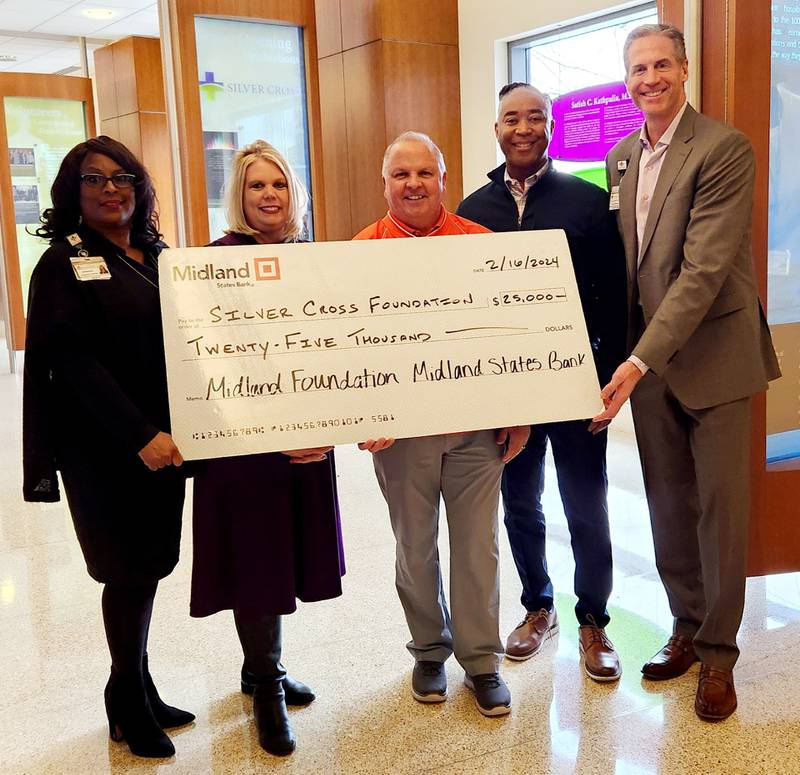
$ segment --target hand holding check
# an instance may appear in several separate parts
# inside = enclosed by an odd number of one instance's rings
[[[610,382],[600,391],[605,410],[593,418],[589,428],[591,432],[595,433],[607,426],[613,419],[630,396],[636,386],[643,376],[641,371],[633,362],[625,361],[615,370]]]

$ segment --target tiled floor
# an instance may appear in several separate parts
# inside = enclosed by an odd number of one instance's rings
[[[558,640],[529,662],[502,665],[514,697],[514,713],[503,719],[486,719],[477,714],[456,662],[449,662],[450,699],[439,706],[417,704],[407,691],[411,660],[404,647],[407,632],[393,585],[393,540],[367,455],[349,447],[337,450],[348,565],[344,595],[338,600],[306,606],[285,620],[285,661],[291,672],[314,687],[320,698],[310,706],[290,713],[300,742],[294,756],[279,761],[259,749],[251,717],[251,700],[238,692],[237,675],[241,660],[230,614],[192,621],[188,616],[190,530],[185,531],[182,564],[160,587],[150,642],[151,667],[163,697],[198,714],[196,724],[172,734],[178,752],[174,759],[152,762],[131,757],[125,745],[109,742],[101,699],[109,667],[99,611],[100,587],[87,577],[65,506],[22,504],[20,493],[19,387],[15,376],[0,376],[0,688],[0,773],[241,773],[281,771],[303,773],[659,773],[800,773],[800,699],[793,680],[800,677],[800,586],[797,574],[750,580],[737,677],[740,708],[729,721],[712,726],[697,720],[692,710],[697,668],[681,679],[653,686],[641,682],[638,668],[663,642],[671,624],[667,603],[655,572],[647,516],[629,423],[623,419],[613,434],[610,456],[612,530],[615,546],[615,584],[609,633],[622,655],[624,673],[620,683],[601,685],[584,678],[579,666],[571,587],[573,569],[566,528],[555,486],[545,494],[550,524],[549,557],[563,629]],[[504,535],[502,547],[502,621],[504,637],[520,618],[519,584]]]

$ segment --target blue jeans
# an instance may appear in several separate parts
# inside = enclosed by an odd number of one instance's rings
[[[544,485],[545,457],[548,438],[552,446],[560,493],[570,533],[575,566],[574,591],[578,599],[575,611],[580,624],[594,623],[604,628],[610,619],[606,607],[612,588],[612,555],[608,518],[606,460],[607,431],[594,435],[587,431],[588,419],[531,426],[530,438],[525,449],[505,467],[501,487],[505,516],[505,522],[513,555],[523,587],[521,602],[528,612],[553,608],[553,586],[547,571],[546,550],[546,524],[541,502]]]

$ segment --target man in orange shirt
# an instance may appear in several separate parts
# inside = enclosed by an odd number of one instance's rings
[[[384,183],[384,195],[389,205],[386,216],[363,229],[353,239],[357,240],[485,233],[492,231],[479,224],[447,211],[443,204],[446,180],[447,176],[441,151],[426,134],[414,132],[404,132],[388,146],[384,156],[382,175]]]
[[[417,661],[412,674],[412,695],[420,702],[442,702],[448,695],[444,663],[453,652],[466,673],[465,685],[474,692],[479,711],[486,716],[506,715],[511,709],[511,695],[497,668],[503,651],[499,633],[499,597],[497,515],[500,482],[504,464],[518,454],[528,438],[528,426],[400,439],[394,445],[373,455],[376,474],[387,504],[396,541],[396,585],[412,638],[407,647]],[[406,131],[390,144],[384,156],[382,173],[389,210],[386,216],[361,231],[354,239],[410,238],[427,236],[485,233],[487,228],[448,212],[442,204],[447,174],[441,152],[426,134]],[[437,544],[440,495],[444,500],[449,529],[451,622],[442,582]]]

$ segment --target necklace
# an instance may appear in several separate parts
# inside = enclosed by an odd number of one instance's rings
[[[151,280],[143,273],[135,267],[135,265],[130,262],[124,254],[120,253],[118,256],[122,262],[149,284],[158,290],[158,285]]]

